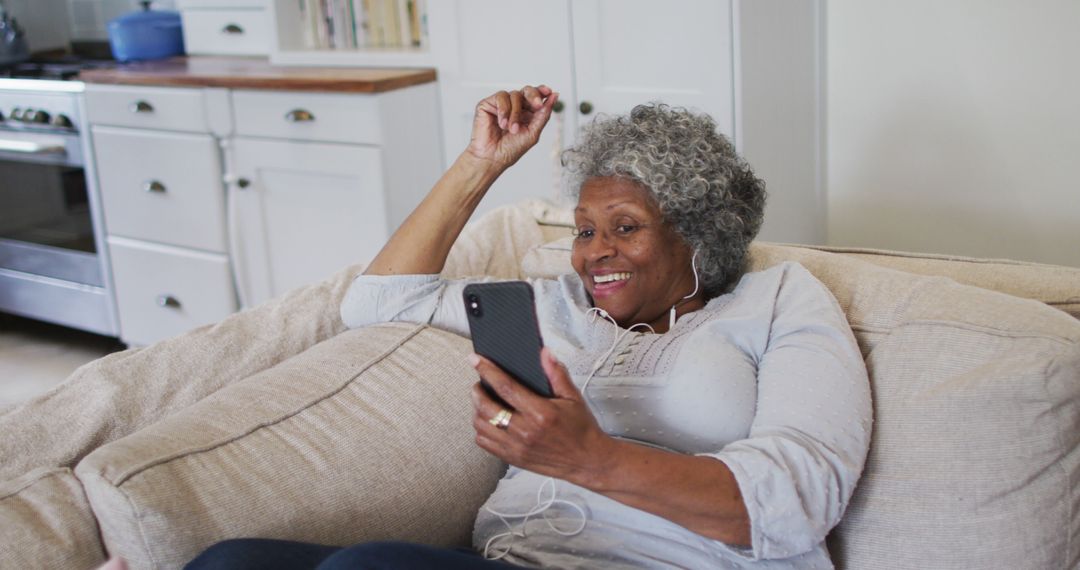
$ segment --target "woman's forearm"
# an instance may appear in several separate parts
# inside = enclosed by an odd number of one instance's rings
[[[443,269],[451,247],[488,189],[501,173],[500,169],[490,162],[479,159],[465,151],[443,175],[425,198],[394,233],[364,272],[373,275],[432,274],[438,273]]]
[[[596,463],[571,478],[572,482],[628,505],[670,520],[696,533],[736,546],[750,546],[752,538],[749,516],[735,477],[724,463],[714,458],[679,454],[611,438],[609,449],[599,457]]]

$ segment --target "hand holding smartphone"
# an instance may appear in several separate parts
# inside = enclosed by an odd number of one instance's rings
[[[543,344],[536,315],[533,288],[523,281],[510,281],[466,285],[463,296],[475,352],[493,362],[515,379],[538,395],[552,398],[553,392],[540,360],[540,352]],[[484,383],[489,393],[494,395],[493,391]]]

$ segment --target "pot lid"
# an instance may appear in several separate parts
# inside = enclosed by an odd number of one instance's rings
[[[133,24],[145,24],[164,23],[166,24],[179,23],[180,19],[180,15],[177,11],[163,10],[151,10],[149,1],[140,2],[144,8],[140,11],[129,12],[114,19],[109,22],[109,26],[118,25],[126,26]]]

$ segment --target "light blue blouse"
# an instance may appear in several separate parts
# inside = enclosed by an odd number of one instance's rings
[[[606,433],[675,451],[710,456],[724,462],[734,474],[751,518],[752,548],[735,548],[699,535],[676,524],[563,481],[557,481],[512,467],[478,515],[473,542],[480,551],[489,546],[489,555],[509,550],[503,559],[520,565],[550,567],[833,568],[823,539],[842,516],[864,466],[872,429],[870,391],[864,362],[840,306],[825,287],[799,264],[787,263],[744,276],[732,292],[713,299],[701,310],[683,315],[667,334],[627,331],[595,315],[577,275],[533,281],[543,341],[568,368],[580,389],[595,368],[585,394]],[[468,336],[467,319],[461,294],[468,281],[445,281],[433,275],[359,276],[340,307],[343,320],[351,328],[387,321],[419,322]],[[527,517],[496,516],[542,511]]]

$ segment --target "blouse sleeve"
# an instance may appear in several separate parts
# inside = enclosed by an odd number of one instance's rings
[[[348,328],[357,328],[382,322],[409,322],[426,324],[464,336],[469,336],[468,322],[461,297],[464,286],[473,281],[450,281],[441,279],[436,275],[359,275],[351,285],[342,302],[340,310],[342,319]]]
[[[806,552],[822,542],[843,515],[864,466],[869,445],[872,416],[869,382],[863,359],[842,310],[831,293],[802,266],[791,263],[777,291],[766,347],[758,362],[758,388],[757,411],[747,438],[725,446],[721,451],[710,455],[726,463],[736,478],[751,521],[752,547],[739,552],[752,560],[786,558]]]

